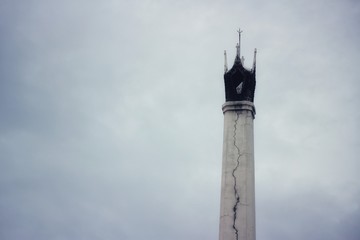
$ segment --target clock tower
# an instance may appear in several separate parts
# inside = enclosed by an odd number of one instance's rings
[[[241,32],[239,29],[239,41],[236,47],[237,49],[235,60],[232,68],[228,71],[226,60],[226,52],[224,53],[225,57],[225,71],[224,75],[225,93],[225,102],[222,107],[224,118],[223,146],[222,165],[221,195],[219,240],[256,240],[255,217],[255,188],[254,165],[254,138],[253,121],[255,117],[254,95],[256,82],[255,76],[256,68],[256,48],[254,52],[254,61],[251,69],[244,67],[244,58],[240,56],[240,48]]]

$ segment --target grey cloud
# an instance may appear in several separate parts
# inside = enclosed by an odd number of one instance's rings
[[[243,27],[242,52],[246,58],[245,65],[250,66],[254,47],[258,48],[255,133],[257,196],[257,234],[259,239],[357,239],[359,217],[358,150],[359,140],[357,133],[359,129],[358,93],[359,31],[357,27],[359,5],[354,2],[302,1],[295,3],[255,1],[249,2],[219,2],[112,1],[108,2],[90,1],[20,1],[16,2],[4,1],[1,5],[0,29],[2,37],[0,48],[0,239],[218,239],[218,227],[222,141],[223,65],[223,50],[227,48],[230,64],[234,58],[237,26]]]

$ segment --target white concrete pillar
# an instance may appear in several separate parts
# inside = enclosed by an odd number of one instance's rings
[[[248,101],[229,101],[224,104],[222,108],[224,115],[224,124],[222,172],[221,195],[220,218],[220,223],[219,240],[256,240],[255,219],[255,190],[254,167],[254,148],[253,121],[255,114],[255,108],[253,103]]]

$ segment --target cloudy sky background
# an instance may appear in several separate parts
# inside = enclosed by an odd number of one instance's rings
[[[238,27],[243,28],[242,49],[246,66],[251,66],[254,47],[258,49],[255,134],[257,238],[261,240],[283,239],[360,240],[360,138],[360,82],[360,27],[360,5],[359,1],[313,0],[291,1],[280,0],[226,1],[194,0],[190,1],[140,0],[131,1],[39,0],[0,0],[0,238],[4,240],[80,240],[114,239],[129,240],[151,239],[162,240],[217,240],[218,236],[223,120],[221,106],[224,102],[223,71],[223,50],[228,50],[229,66],[233,63]]]

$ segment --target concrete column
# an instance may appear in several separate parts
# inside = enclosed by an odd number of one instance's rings
[[[253,103],[248,101],[228,101],[222,107],[224,115],[224,124],[222,172],[221,195],[220,218],[220,223],[219,240],[255,240],[255,195],[254,162],[254,148],[253,121],[255,114],[255,108]]]

